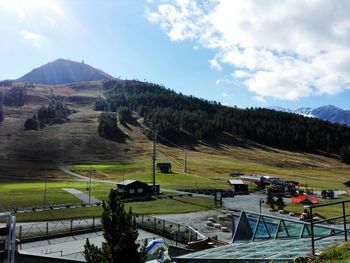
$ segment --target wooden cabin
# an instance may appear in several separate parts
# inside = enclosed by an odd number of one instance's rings
[[[162,173],[171,173],[171,167],[172,169],[171,163],[157,163],[157,169]]]

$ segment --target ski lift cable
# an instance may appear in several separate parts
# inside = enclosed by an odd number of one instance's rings
[[[181,168],[182,168],[183,165],[179,162],[171,157],[165,153],[163,151],[159,150],[160,153],[167,158],[177,166]]]

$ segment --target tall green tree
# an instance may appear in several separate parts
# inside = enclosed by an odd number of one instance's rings
[[[277,199],[275,202],[276,206],[277,206],[278,210],[283,210],[285,206],[285,203],[283,199],[283,195],[282,194],[278,194]]]
[[[350,164],[350,145],[345,145],[347,146],[343,146],[341,152],[341,160],[345,163]]]
[[[145,247],[139,248],[140,245],[135,242],[138,236],[137,224],[130,208],[129,212],[125,211],[123,202],[118,194],[115,190],[111,190],[108,201],[103,203],[103,212],[102,216],[103,234],[105,240],[102,244],[102,247],[98,247],[91,243],[87,239],[84,252],[85,258],[88,263],[144,263],[146,258]]]
[[[270,208],[275,209],[275,202],[273,192],[271,188],[267,188],[267,191],[266,204],[269,205]]]

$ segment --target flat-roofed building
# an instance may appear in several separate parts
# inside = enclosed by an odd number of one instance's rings
[[[248,185],[245,184],[242,180],[238,180],[230,179],[229,181],[228,179],[228,184],[229,182],[231,189],[232,187],[232,191],[237,193],[242,192],[248,192]]]

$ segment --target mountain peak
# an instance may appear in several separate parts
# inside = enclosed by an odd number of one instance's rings
[[[111,76],[106,73],[87,64],[86,65],[84,61],[78,62],[67,59],[58,58],[56,60],[34,69],[17,80],[18,81],[23,81],[44,84],[52,85],[73,83],[78,82],[101,80],[107,78],[111,78]]]
[[[344,110],[336,106],[332,105],[328,105],[322,106],[314,109],[310,107],[306,107],[300,108],[296,110],[292,110],[278,106],[270,107],[270,109],[273,109],[279,111],[294,113],[302,115],[306,117],[314,117],[327,121],[334,123],[344,124],[350,126],[350,111],[348,110]]]

